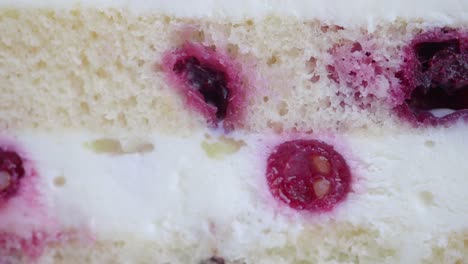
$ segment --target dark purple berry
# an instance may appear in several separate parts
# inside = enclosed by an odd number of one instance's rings
[[[419,123],[439,124],[463,117],[468,117],[468,81],[468,33],[447,29],[440,29],[421,34],[416,37],[405,51],[405,61],[400,72],[396,75],[401,81],[402,90],[406,93],[406,98],[405,102],[398,106],[397,110],[404,116]],[[434,115],[436,109],[445,109],[446,115]]]
[[[165,54],[162,67],[166,74],[171,85],[183,96],[188,107],[202,114],[206,119],[210,126],[216,127],[221,123],[227,133],[242,124],[245,112],[246,101],[246,91],[239,64],[236,63],[227,55],[201,45],[193,43],[186,43],[181,47],[170,51]]]
[[[225,118],[228,104],[229,91],[227,87],[227,79],[225,73],[217,70],[207,65],[202,65],[196,57],[188,57],[188,58],[177,61],[173,69],[176,74],[185,78],[188,82],[191,88],[199,92],[203,95],[205,102],[215,107],[216,109],[216,116],[218,120],[222,120]]]

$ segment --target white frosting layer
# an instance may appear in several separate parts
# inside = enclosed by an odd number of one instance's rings
[[[24,147],[35,162],[42,183],[41,192],[48,196],[51,215],[63,228],[78,228],[89,227],[99,239],[110,239],[134,237],[145,240],[170,241],[176,233],[188,240],[197,240],[200,234],[215,236],[212,229],[227,230],[232,238],[219,241],[218,247],[228,256],[243,252],[251,246],[268,246],[284,243],[284,240],[273,240],[265,238],[265,229],[277,234],[285,233],[291,236],[300,233],[303,228],[317,224],[327,226],[327,219],[335,220],[339,223],[349,223],[379,230],[381,238],[393,241],[401,248],[403,263],[414,263],[430,251],[429,244],[423,245],[438,235],[468,228],[468,183],[466,179],[468,164],[465,160],[468,141],[466,127],[430,131],[421,133],[371,135],[358,133],[337,138],[315,135],[316,138],[332,144],[345,158],[351,168],[354,179],[352,192],[345,201],[331,213],[322,215],[310,215],[292,210],[276,203],[269,193],[265,181],[265,160],[273,145],[285,139],[257,135],[237,135],[247,143],[237,152],[216,160],[207,156],[200,143],[207,140],[202,132],[189,137],[181,137],[157,135],[149,139],[154,145],[153,152],[118,155],[94,153],[84,143],[99,137],[87,135],[59,135],[26,133],[16,136],[19,143]],[[54,186],[57,175],[65,178],[64,186]],[[418,247],[413,247],[415,240],[420,243]]]
[[[356,24],[373,24],[378,20],[387,20],[392,21],[398,18],[411,19],[423,18],[430,23],[443,24],[450,24],[465,21],[468,16],[468,1],[464,0],[415,0],[407,1],[403,0],[391,1],[357,0],[352,1],[346,0],[330,0],[326,1],[318,0],[258,0],[254,1],[248,0],[194,0],[190,1],[182,0],[167,1],[163,0],[71,0],[67,1],[59,0],[47,0],[43,1],[27,0],[0,0],[0,6],[27,6],[60,8],[74,6],[78,4],[85,6],[100,7],[119,7],[128,8],[137,12],[143,12],[154,11],[178,16],[199,17],[230,17],[235,18],[256,17],[274,14],[307,18],[315,18],[345,25]]]

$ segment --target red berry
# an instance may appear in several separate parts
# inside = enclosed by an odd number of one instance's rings
[[[171,84],[186,100],[188,106],[203,115],[211,126],[215,127],[222,122],[225,130],[229,131],[240,125],[245,106],[245,94],[240,75],[239,67],[226,55],[217,52],[207,47],[197,44],[191,43],[187,43],[179,48],[171,51],[166,54],[163,59],[163,68],[166,73]]]
[[[406,95],[406,100],[399,105],[397,109],[401,115],[419,123],[423,123],[435,125],[463,117],[468,119],[468,33],[449,29],[440,29],[421,34],[416,37],[405,51],[405,61],[400,72],[397,73],[397,77],[401,80],[402,89]],[[433,115],[435,109],[450,109],[447,114],[440,116]]]
[[[25,171],[23,166],[23,162],[20,156],[16,152],[10,151],[5,150],[0,148],[0,204],[16,194],[20,185],[20,180],[25,176]]]
[[[339,202],[343,201],[350,190],[351,176],[348,166],[342,156],[329,145],[320,141],[312,140],[295,140],[283,143],[277,147],[269,157],[267,164],[267,181],[271,192],[275,198],[295,209],[299,210],[320,211],[328,211],[334,208]]]

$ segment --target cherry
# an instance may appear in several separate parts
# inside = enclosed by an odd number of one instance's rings
[[[267,181],[270,191],[274,197],[294,209],[312,211],[316,212],[321,211],[328,211],[332,209],[340,202],[344,200],[350,190],[351,176],[348,166],[344,158],[329,145],[323,142],[315,140],[296,140],[283,143],[278,146],[269,157],[267,163]]]
[[[457,119],[461,117],[468,118],[468,33],[449,29],[439,29],[418,35],[405,50],[405,59],[400,72],[396,75],[400,80],[402,88],[406,95],[405,101],[396,108],[401,115],[417,122],[436,125]]]
[[[16,194],[20,185],[20,180],[25,176],[25,171],[23,166],[23,162],[20,156],[16,152],[10,151],[5,150],[0,148],[0,203],[7,200]]]
[[[245,92],[239,66],[231,59],[227,55],[217,52],[211,48],[193,43],[186,43],[181,47],[170,51],[165,54],[162,67],[168,77],[170,83],[186,100],[188,107],[202,114],[211,127],[216,127],[221,123],[226,131],[230,131],[241,125],[241,119],[243,118],[246,100]]]

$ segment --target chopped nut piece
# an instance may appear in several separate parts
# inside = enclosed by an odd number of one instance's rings
[[[221,137],[216,141],[211,143],[207,141],[202,141],[201,145],[207,156],[214,159],[221,159],[225,156],[228,155],[233,154],[240,150],[240,148],[246,145],[244,141],[232,139],[232,138]]]
[[[122,147],[120,143],[120,141],[113,139],[98,139],[86,144],[89,148],[90,148],[95,152],[100,154],[103,153],[116,154],[120,154],[123,152]]]
[[[55,177],[53,182],[55,186],[60,187],[64,186],[66,182],[66,180],[64,176],[58,176],[56,177]]]
[[[105,139],[98,139],[91,142],[84,144],[89,148],[95,152],[99,154],[109,154],[120,155],[136,153],[145,153],[150,152],[154,150],[154,146],[152,143],[139,141],[139,140],[135,141],[135,140],[125,142],[125,144],[122,144],[121,141],[114,139],[109,139],[103,138]]]
[[[133,141],[129,142],[126,142],[122,147],[124,153],[146,153],[151,152],[154,150],[154,146],[152,143],[140,141]]]

